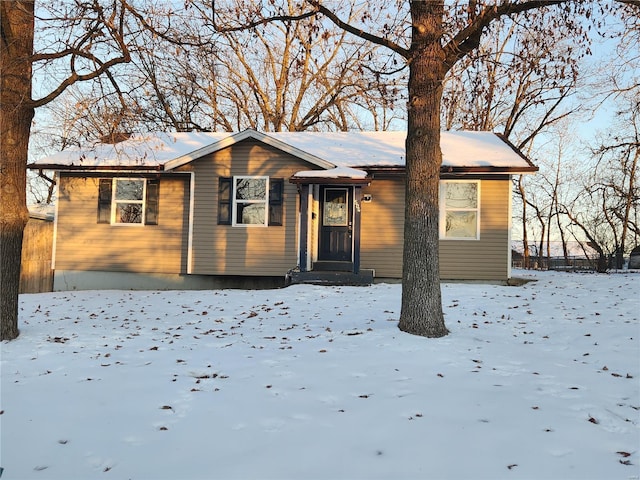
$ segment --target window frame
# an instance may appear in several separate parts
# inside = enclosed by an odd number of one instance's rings
[[[439,233],[439,239],[444,240],[477,241],[481,239],[481,182],[478,178],[473,180],[440,180],[439,197],[440,212]],[[476,214],[475,236],[448,236],[446,231],[447,217],[447,212],[472,212]],[[447,185],[452,184],[476,184],[476,207],[466,207],[462,208],[456,207],[447,207],[446,196]]]
[[[261,176],[241,175],[232,177],[232,189],[231,204],[232,208],[231,213],[231,225],[235,227],[267,227],[269,223],[269,176]],[[237,198],[237,193],[238,181],[247,180],[265,180],[265,190],[264,199],[243,199],[239,202]],[[263,205],[264,209],[264,222],[252,224],[248,223],[239,223],[237,218],[238,210],[238,205]]]
[[[278,177],[257,176],[245,175],[243,176],[223,177],[219,177],[218,182],[218,201],[217,224],[230,226],[245,227],[284,226],[284,178]],[[266,224],[246,224],[237,222],[237,203],[235,198],[236,194],[236,179],[241,179],[243,178],[267,178],[266,193],[266,198],[264,202],[266,206]],[[261,200],[253,203],[261,203],[264,201]]]
[[[159,209],[159,196],[160,178],[134,177],[127,176],[119,177],[104,177],[99,179],[98,184],[98,214],[97,223],[115,226],[128,226],[135,227],[151,225],[158,225]],[[143,182],[142,196],[142,200],[132,199],[117,199],[117,187],[119,181],[128,181]],[[119,222],[117,215],[118,204],[141,204],[141,222]]]
[[[145,178],[123,177],[114,177],[112,181],[111,217],[111,225],[118,226],[145,226],[146,206],[147,201],[146,196],[147,186],[147,182]],[[135,200],[129,199],[119,200],[117,197],[117,187],[119,181],[142,182],[143,186],[141,200]],[[117,217],[118,204],[137,204],[141,205],[141,211],[140,222],[121,222],[117,221]]]
[[[232,225],[233,193],[233,177],[219,177],[218,184],[218,225]]]
[[[284,226],[284,217],[283,219],[284,211],[284,178],[276,177],[269,177],[268,194],[268,226]]]

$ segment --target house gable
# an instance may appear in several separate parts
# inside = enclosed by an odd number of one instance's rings
[[[289,179],[297,170],[310,168],[310,162],[249,136],[240,142],[235,142],[225,148],[211,152],[181,167],[190,169],[194,175],[193,209],[192,220],[193,225],[191,263],[190,273],[212,275],[282,276],[297,263],[298,192],[297,187],[287,181],[283,181],[281,225],[244,226],[219,224],[220,197],[219,197],[220,178],[253,177],[265,177],[271,179]]]
[[[221,151],[240,143],[251,140],[265,144],[303,160],[315,166],[328,169],[336,166],[328,161],[299,149],[268,134],[258,132],[254,130],[248,129],[238,133],[233,134],[218,141],[189,153],[180,157],[167,162],[164,166],[164,170],[171,170],[216,152]]]

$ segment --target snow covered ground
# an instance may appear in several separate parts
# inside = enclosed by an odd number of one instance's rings
[[[276,290],[249,291],[241,290],[152,292],[112,291],[63,292],[21,296],[20,339],[1,343],[2,384],[0,410],[2,479],[608,479],[637,479],[640,474],[640,274],[618,273],[607,275],[516,271],[516,275],[538,280],[519,287],[460,284],[443,285],[443,302],[450,336],[431,340],[405,334],[397,330],[401,285],[380,284],[369,287],[294,286]]]

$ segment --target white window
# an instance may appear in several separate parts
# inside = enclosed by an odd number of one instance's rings
[[[476,240],[480,238],[480,181],[448,181],[440,182],[440,238],[449,239]]]
[[[269,177],[264,176],[259,177],[238,176],[233,178],[233,197],[232,224],[236,226],[268,226],[269,186]]]
[[[117,224],[144,224],[144,216],[145,210],[144,206],[145,198],[146,183],[144,179],[115,178],[113,182],[113,190],[112,197],[113,201],[112,216],[112,223]]]
[[[123,225],[158,225],[159,207],[159,196],[160,178],[155,178],[99,178],[98,195],[97,224]]]

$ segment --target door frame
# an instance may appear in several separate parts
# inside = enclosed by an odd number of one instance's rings
[[[350,187],[353,193],[352,202],[352,250],[350,262],[336,262],[347,268],[353,273],[359,274],[360,270],[361,209],[362,187],[370,185],[370,179],[347,179],[343,182],[334,182],[332,178],[324,179],[313,181],[289,181],[298,184],[299,196],[298,235],[298,265],[294,268],[304,273],[315,270],[320,262],[318,257],[320,228],[320,204],[321,200],[320,187]]]
[[[319,211],[318,234],[318,261],[341,262],[352,263],[354,254],[354,237],[353,233],[354,225],[354,190],[353,186],[347,185],[321,185],[319,191],[320,206]],[[327,192],[332,191],[340,191],[346,193],[346,204],[347,210],[342,218],[335,218],[340,223],[333,225],[324,224],[327,218]],[[331,249],[337,245],[334,242],[335,238],[329,238],[328,235],[334,235],[338,235],[338,240],[340,251],[334,252],[327,252],[327,248]]]

